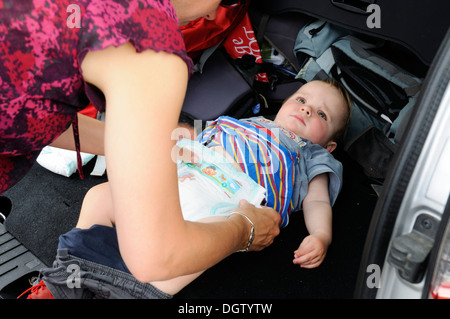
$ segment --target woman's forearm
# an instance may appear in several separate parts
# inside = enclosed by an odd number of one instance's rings
[[[78,114],[78,125],[80,137],[80,144],[81,152],[98,155],[104,155],[104,130],[105,126],[103,122],[79,113]],[[76,150],[72,124],[70,127],[49,145],[69,150]]]

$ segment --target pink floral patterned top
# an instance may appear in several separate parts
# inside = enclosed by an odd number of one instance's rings
[[[178,20],[170,0],[4,0],[0,0],[0,194],[17,182],[32,166],[41,149],[50,143],[71,125],[76,117],[76,113],[86,107],[90,101],[101,111],[105,106],[103,93],[83,81],[80,66],[88,51],[100,50],[112,45],[118,46],[128,42],[132,43],[138,52],[149,49],[176,54],[185,60],[191,73],[193,63],[186,53],[183,38],[178,26]]]

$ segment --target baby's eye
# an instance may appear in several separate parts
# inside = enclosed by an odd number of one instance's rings
[[[325,120],[327,120],[327,117],[325,113],[321,111],[318,111],[318,115]]]
[[[304,104],[306,103],[306,100],[304,98],[300,97],[296,99],[299,103]]]

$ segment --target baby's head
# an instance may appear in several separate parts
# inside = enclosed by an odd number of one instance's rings
[[[338,140],[342,138],[347,128],[351,111],[351,102],[348,94],[341,84],[331,78],[326,80],[311,81],[302,86],[292,95],[284,101],[274,121],[278,124],[301,137],[309,140],[313,143],[318,144],[325,148],[331,152],[336,148]]]

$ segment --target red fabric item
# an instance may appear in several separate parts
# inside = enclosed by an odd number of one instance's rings
[[[224,46],[228,54],[234,59],[240,58],[244,55],[252,55],[256,58],[255,63],[263,63],[262,58],[259,46],[255,37],[254,31],[250,20],[248,14],[246,14],[239,24],[231,32],[231,33],[224,42]],[[257,74],[255,80],[263,82],[269,82],[266,74],[264,73]]]
[[[246,5],[243,5],[229,8],[219,7],[217,11],[216,19],[211,21],[204,18],[197,19],[184,26],[180,27],[183,35],[187,51],[190,56],[193,57],[197,56],[202,50],[215,46],[221,42],[240,22],[246,14],[249,4],[249,0]]]
[[[51,293],[46,286],[44,282],[44,281],[41,280],[37,285],[33,286],[25,291],[19,296],[16,298],[19,299],[23,296],[28,293],[27,298],[28,299],[54,299],[54,298]]]
[[[217,14],[216,19],[212,21],[204,18],[197,19],[186,25],[181,27],[188,54],[192,59],[199,56],[203,50],[218,45],[222,40],[227,53],[234,59],[239,58],[246,54],[253,55],[256,59],[256,63],[262,63],[262,59],[259,46],[256,40],[251,22],[247,13],[248,7],[251,1],[247,1],[248,4],[229,8],[219,7]],[[259,73],[255,79],[262,82],[268,82],[267,74],[263,73]]]
[[[87,107],[79,112],[80,113],[82,114],[90,117],[95,118],[97,117],[98,110],[96,109],[92,103],[90,103]]]

